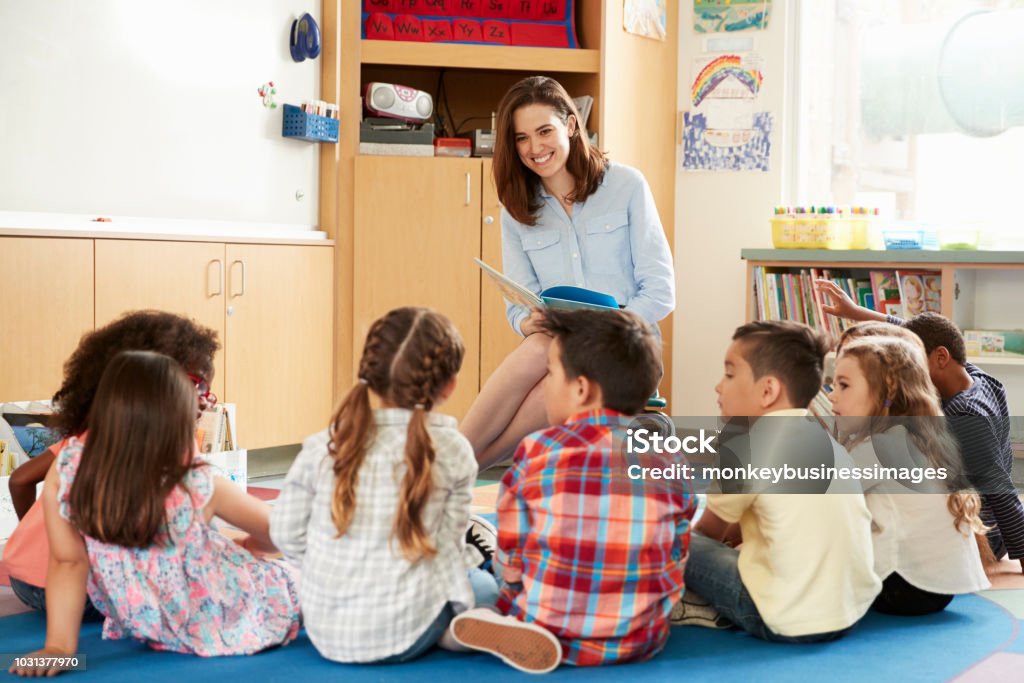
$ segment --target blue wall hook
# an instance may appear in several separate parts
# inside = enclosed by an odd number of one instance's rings
[[[294,62],[303,62],[306,58],[315,59],[321,52],[321,33],[318,25],[313,17],[309,13],[305,13],[298,19],[293,22],[291,31],[290,44],[290,52]]]

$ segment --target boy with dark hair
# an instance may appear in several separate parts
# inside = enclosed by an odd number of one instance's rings
[[[685,574],[688,589],[678,621],[685,624],[688,611],[709,603],[721,616],[758,638],[782,642],[820,642],[842,637],[867,611],[882,585],[873,570],[871,518],[858,484],[836,481],[815,490],[830,493],[792,493],[789,485],[776,493],[769,487],[737,494],[708,493],[707,507],[695,528]],[[749,418],[749,455],[763,464],[773,458],[775,464],[791,464],[794,457],[815,459],[822,464],[841,467],[852,463],[843,449],[812,419],[806,408],[821,385],[826,339],[803,324],[766,320],[738,327],[724,358],[724,377],[716,387],[721,415],[726,418]]]
[[[817,288],[832,298],[832,304],[822,307],[834,316],[856,320],[881,320],[904,327],[918,335],[924,343],[931,380],[939,392],[949,428],[959,443],[967,478],[982,497],[981,517],[990,530],[986,536],[996,559],[1007,553],[1010,559],[1020,560],[1024,573],[1024,510],[1011,477],[1013,460],[1007,395],[1002,383],[967,361],[965,344],[961,332],[953,322],[934,312],[921,313],[908,320],[886,315],[857,305],[837,285],[827,280],[817,280]]]
[[[685,481],[639,481],[628,475],[631,464],[657,465],[657,458],[626,453],[627,429],[656,387],[662,372],[659,347],[650,327],[635,315],[620,310],[547,311],[543,327],[554,337],[548,353],[548,374],[544,382],[544,402],[551,427],[526,437],[517,449],[512,466],[503,477],[497,505],[499,547],[495,560],[496,573],[503,586],[498,602],[501,615],[486,609],[473,609],[453,619],[451,630],[455,640],[470,648],[490,652],[520,670],[538,673],[553,670],[561,662],[582,667],[651,658],[662,649],[669,636],[669,613],[683,591],[682,564],[687,552],[694,501]],[[664,466],[676,462],[662,456]]]

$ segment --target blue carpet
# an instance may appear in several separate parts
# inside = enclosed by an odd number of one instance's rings
[[[647,681],[711,680],[716,681],[897,681],[901,683],[948,680],[996,651],[1009,648],[1017,638],[1020,623],[1000,606],[977,596],[958,597],[944,613],[915,619],[889,617],[872,613],[843,640],[821,645],[771,645],[735,631],[714,631],[691,627],[674,629],[666,650],[652,661],[624,666],[586,669],[560,668],[544,680],[622,681],[626,677]],[[478,681],[523,680],[523,676],[488,655],[435,652],[411,664],[367,666],[339,665],[322,660],[304,635],[294,644],[250,657],[203,658],[155,652],[131,641],[101,641],[99,624],[84,626],[79,650],[87,655],[88,671],[71,674],[74,681],[164,681],[249,680],[294,682],[329,677],[342,678],[348,683],[368,683],[372,681],[436,681],[461,677]],[[42,645],[46,623],[40,614],[24,614],[0,619],[0,650],[26,653]]]

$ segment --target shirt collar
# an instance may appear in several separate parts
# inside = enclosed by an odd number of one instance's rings
[[[401,426],[408,425],[412,417],[413,411],[403,408],[381,408],[373,411],[375,422],[379,427],[392,426]],[[457,420],[451,416],[429,411],[426,416],[428,425],[439,427],[446,427],[455,428],[457,425]]]
[[[630,423],[633,418],[621,412],[605,408],[583,411],[569,416],[565,421],[565,425],[580,423],[599,425],[611,425],[616,426]]]

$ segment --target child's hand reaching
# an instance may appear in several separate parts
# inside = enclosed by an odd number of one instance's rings
[[[886,318],[884,314],[862,307],[855,303],[846,292],[831,280],[818,279],[813,282],[815,287],[819,293],[827,295],[833,303],[829,304],[822,300],[822,309],[826,312],[837,317],[859,321],[877,320],[885,322]]]

